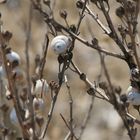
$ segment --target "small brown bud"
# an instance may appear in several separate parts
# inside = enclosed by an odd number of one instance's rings
[[[74,33],[76,33],[76,27],[73,23],[71,26],[70,24],[69,30],[73,32]]]
[[[80,73],[80,79],[84,81],[86,80],[86,76],[83,72],[81,75]]]
[[[95,38],[92,39],[92,44],[95,46],[99,45],[98,44],[98,40]]]
[[[59,13],[62,18],[66,19],[67,17],[67,11],[65,10],[60,10],[60,13]]]
[[[133,3],[135,2],[127,1],[126,6],[127,13],[128,12],[132,14],[134,13],[136,9],[136,5]]]
[[[87,91],[88,94],[93,96],[94,94],[95,96],[95,92],[94,88],[89,88]]]
[[[8,42],[12,37],[12,33],[8,31],[7,31],[4,33],[3,34],[4,39]]]
[[[133,46],[131,42],[130,41],[127,45],[128,49],[132,49],[131,50],[133,49]]]
[[[116,15],[121,18],[124,16],[125,12],[124,8],[121,6],[117,8],[116,11]]]
[[[76,4],[77,8],[82,9],[84,5],[85,4],[81,1],[77,1]]]
[[[135,124],[133,119],[132,118],[128,118],[127,121],[127,122],[129,125],[129,126],[133,127],[134,125]]]
[[[127,96],[125,94],[121,94],[123,95],[120,95],[120,99],[124,104],[127,100]]]
[[[64,60],[63,56],[59,55],[57,59],[59,64],[61,64],[65,61]]]
[[[99,85],[100,88],[103,89],[107,89],[107,83],[105,82],[100,82]]]
[[[116,89],[114,89],[117,94],[120,94],[122,90],[120,86],[116,87],[114,88]]]

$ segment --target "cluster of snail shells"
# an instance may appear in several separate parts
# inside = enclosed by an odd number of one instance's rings
[[[59,36],[54,37],[51,42],[51,46],[50,44],[51,47],[55,53],[56,54],[58,55],[66,53],[66,52],[71,46],[72,42],[71,38],[64,35],[57,35]]]

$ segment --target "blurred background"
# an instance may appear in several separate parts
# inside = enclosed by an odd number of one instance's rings
[[[122,122],[120,118],[116,112],[113,107],[104,101],[97,99],[95,99],[90,119],[82,137],[82,140],[128,140],[127,132],[124,128]],[[8,0],[5,4],[0,4],[0,11],[2,15],[3,27],[3,31],[7,30],[12,32],[13,36],[10,42],[9,46],[14,50],[20,55],[22,59],[22,63],[21,67],[25,70],[25,44],[27,29],[28,29],[29,11],[30,4],[28,0]],[[86,92],[86,87],[84,83],[79,79],[78,75],[69,70],[66,73],[71,88],[71,92],[73,99],[74,122],[76,126],[75,130],[75,135],[79,135],[79,130],[88,110],[91,101],[91,97]],[[61,117],[60,118],[60,113],[64,115],[67,121],[69,120],[69,100],[66,86],[64,84],[61,90],[56,104],[51,123],[49,130],[47,134],[46,140],[63,140],[69,131],[65,125]],[[100,60],[98,52],[92,49],[85,46],[77,41],[76,42],[74,52],[74,57],[73,59],[82,72],[84,72],[91,81],[93,82],[97,80],[101,72],[102,68],[100,64]],[[35,56],[42,53],[42,48],[44,41],[45,35],[48,31],[47,27],[43,21],[43,19],[37,11],[33,10],[31,31],[30,46],[30,52],[29,50],[31,68],[30,70],[33,74],[35,65],[34,62]],[[99,41],[100,46],[110,51],[121,53],[117,46],[113,41],[108,38],[95,22],[94,20],[87,15],[84,19],[81,25],[80,30],[81,33],[80,36],[89,41],[92,40],[90,30],[92,30],[93,34]],[[130,84],[129,79],[129,71],[128,67],[124,61],[111,57],[107,56],[105,59],[108,70],[113,84],[122,88],[122,93],[125,93],[127,88]],[[77,24],[79,18],[78,13],[79,12],[76,6],[76,0],[53,0],[51,1],[53,8],[54,16],[60,23],[65,24],[59,13],[60,10],[65,9],[68,14],[67,18],[69,25],[73,24]],[[58,66],[57,57],[49,47],[44,73],[44,77],[48,82],[52,80],[58,80],[57,76],[58,72]],[[111,16],[115,27],[120,24],[120,21],[115,14],[115,9],[118,5],[115,0],[110,1],[111,7]],[[95,6],[91,3],[90,7],[96,14],[98,13],[100,19],[107,25],[103,16]],[[50,99],[51,98],[47,97],[46,102],[47,102],[45,114],[47,117],[47,112],[50,106]],[[130,108],[130,112],[139,119],[138,113]],[[140,134],[138,130],[137,140],[139,140]],[[101,76],[101,81],[105,79],[104,75]],[[51,34],[48,38],[52,39]],[[43,7],[47,11],[47,7]],[[88,28],[90,25],[90,29]]]

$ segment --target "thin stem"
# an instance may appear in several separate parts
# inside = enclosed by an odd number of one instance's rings
[[[41,62],[39,72],[39,74],[40,80],[43,76],[43,71],[45,66],[47,54],[48,50],[49,40],[47,33],[45,36],[45,40],[43,48],[43,57],[41,58]]]
[[[62,114],[60,114],[61,117],[68,129],[71,131],[71,129],[66,120]],[[77,140],[79,139],[73,134],[73,137]]]
[[[33,134],[33,139],[34,139],[36,140],[35,127],[34,113],[33,104],[33,99],[31,91],[31,84],[30,71],[30,67],[29,52],[29,43],[31,35],[31,30],[32,14],[32,10],[33,6],[32,8],[32,3],[30,3],[29,12],[28,23],[26,35],[25,48],[26,64],[26,78],[28,87],[27,88],[29,99],[29,108],[31,115],[31,119]]]
[[[71,132],[71,140],[73,140],[73,132],[74,134],[73,129],[73,101],[71,93],[70,87],[68,83],[68,81],[66,75],[65,76],[65,81],[68,92],[69,98],[70,114],[70,119],[69,123]]]
[[[91,99],[91,101],[89,105],[89,108],[86,114],[85,118],[81,127],[81,129],[80,134],[78,139],[80,140],[83,134],[90,119],[93,106],[94,100],[94,96],[92,96]]]

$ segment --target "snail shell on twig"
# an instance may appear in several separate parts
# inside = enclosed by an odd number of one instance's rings
[[[6,59],[11,63],[15,61],[18,61],[16,62],[20,63],[20,58],[19,54],[13,51],[10,52],[6,54]]]
[[[35,89],[32,89],[33,94],[37,96],[35,97],[41,97],[47,94],[49,89],[49,86],[46,80],[44,79],[38,79],[36,82],[36,84],[34,88]]]
[[[131,103],[132,105],[136,105],[136,106],[140,105],[140,92],[135,88],[131,86],[130,85],[127,91],[127,102]]]
[[[11,112],[10,113],[10,119],[13,124],[17,124],[18,123],[18,119],[16,113],[15,108],[12,108]]]
[[[55,53],[59,55],[59,54],[63,54],[70,48],[72,40],[68,37],[63,35],[58,35],[60,36],[57,36],[54,38],[53,39],[51,42],[51,47]]]

